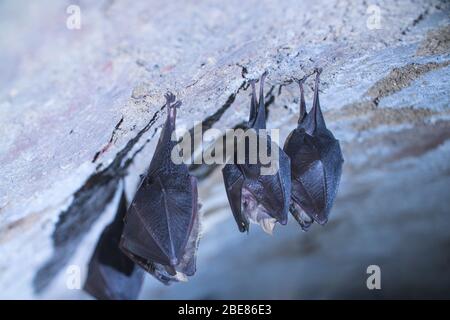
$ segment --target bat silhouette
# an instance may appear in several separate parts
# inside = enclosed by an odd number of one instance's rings
[[[327,221],[337,192],[342,170],[343,158],[340,147],[339,142],[327,128],[319,103],[319,80],[321,69],[316,69],[316,74],[313,103],[310,113],[306,113],[306,106],[304,97],[303,80],[299,81],[300,93],[300,115],[297,128],[292,131],[285,142],[284,150],[291,160],[292,190],[290,211],[305,232],[315,220],[323,226]]]
[[[144,277],[144,271],[140,268],[119,249],[119,243],[124,225],[123,220],[127,210],[127,203],[124,191],[123,193],[114,220],[105,228],[100,237],[89,264],[87,279],[84,284],[84,290],[96,298],[103,300],[130,300],[138,297]]]
[[[120,245],[121,249],[135,262],[166,285],[175,281],[182,281],[195,273],[196,256],[199,234],[199,224],[197,186],[197,180],[189,174],[187,166],[183,163],[175,164],[171,159],[172,149],[178,150],[177,141],[172,141],[171,136],[175,129],[176,113],[177,108],[181,105],[180,101],[175,102],[175,97],[171,92],[165,95],[166,100],[167,118],[162,130],[155,152],[146,176],[141,183],[126,215],[124,228]]]
[[[237,157],[235,151],[233,163],[227,163],[222,170],[227,195],[231,209],[239,229],[242,232],[249,231],[249,223],[251,222],[260,224],[264,231],[271,234],[275,224],[277,221],[283,225],[287,224],[291,190],[290,161],[286,154],[275,144],[273,144],[268,136],[267,145],[259,145],[259,138],[258,141],[258,148],[267,148],[270,153],[273,147],[278,148],[279,159],[278,159],[278,171],[272,175],[262,175],[260,170],[262,166],[258,158],[257,164],[249,164],[249,145],[247,140],[245,147],[245,163],[241,164],[237,163]],[[254,130],[259,135],[261,130],[266,128],[266,120],[264,96],[264,83],[266,72],[261,76],[260,83],[260,94],[258,103],[256,96],[255,81],[251,81],[252,93],[250,108],[250,115],[247,130]]]

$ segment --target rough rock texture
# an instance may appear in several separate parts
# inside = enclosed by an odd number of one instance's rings
[[[323,67],[321,100],[327,123],[342,144],[345,161],[340,191],[329,223],[303,234],[293,220],[285,227],[277,227],[273,238],[252,227],[250,235],[240,234],[234,224],[218,169],[200,182],[200,195],[205,215],[204,234],[199,251],[198,274],[187,283],[164,288],[149,277],[141,298],[327,298],[450,297],[449,252],[450,98],[449,4],[444,1],[340,1],[336,0],[276,1],[194,1],[173,2],[157,1],[75,1],[81,10],[81,30],[66,29],[67,7],[71,1],[0,2],[0,184],[0,296],[8,298],[87,298],[87,294],[66,287],[67,265],[80,265],[82,279],[97,237],[114,212],[122,177],[130,197],[151,157],[165,113],[163,93],[171,89],[183,102],[177,125],[190,129],[203,120],[203,127],[232,128],[247,120],[249,104],[247,81],[268,70],[268,127],[281,129],[281,144],[297,122],[299,90],[292,81],[312,72],[314,67]],[[366,267],[372,263],[382,267],[382,291],[366,289]],[[381,9],[381,30],[367,28],[367,8],[374,3]],[[307,100],[311,106],[312,92],[307,89]]]

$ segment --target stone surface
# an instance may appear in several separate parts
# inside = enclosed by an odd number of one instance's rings
[[[152,155],[165,112],[162,108],[165,91],[172,90],[183,102],[177,125],[190,129],[203,120],[203,127],[232,128],[247,120],[249,104],[247,82],[268,70],[269,128],[280,128],[281,144],[297,122],[298,89],[292,81],[310,73],[314,67],[323,67],[321,102],[328,124],[342,144],[345,161],[341,188],[329,223],[324,228],[317,226],[303,234],[292,219],[287,227],[277,227],[271,238],[253,226],[249,235],[238,233],[227,203],[219,169],[200,181],[200,195],[204,213],[204,235],[199,248],[198,274],[187,283],[164,287],[148,277],[141,298],[330,298],[449,297],[449,189],[450,185],[449,32],[449,5],[443,1],[260,1],[144,1],[76,1],[81,10],[81,30],[66,29],[68,2],[46,1],[26,5],[16,0],[0,3],[0,166],[0,296],[8,298],[89,298],[81,290],[68,290],[66,269],[72,265],[80,266],[82,279],[99,233],[112,217],[124,176],[127,193],[131,196]],[[366,267],[372,263],[382,267],[382,291],[369,291],[366,287]],[[374,3],[381,9],[381,29],[369,29],[367,8]],[[312,91],[307,89],[307,102],[311,105]]]

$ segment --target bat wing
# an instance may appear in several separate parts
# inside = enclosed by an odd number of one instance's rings
[[[249,223],[247,217],[243,214],[242,209],[242,189],[244,181],[244,178],[242,174],[237,165],[231,164],[226,164],[222,170],[227,195],[233,215],[240,231],[243,232],[248,231]]]
[[[316,145],[315,139],[309,135],[303,130],[296,129],[292,133],[289,140],[287,142],[284,149],[286,153],[291,159],[291,170],[294,179],[301,176],[310,169],[311,166],[316,162],[321,160],[320,152]]]
[[[138,297],[144,278],[144,270],[143,270],[133,263],[133,267],[131,272],[129,275],[118,272],[114,266],[98,264],[100,263],[93,262],[89,264],[89,269],[87,278],[83,288],[87,292],[97,299],[104,300],[133,300]],[[125,256],[128,259],[132,262],[129,258]]]
[[[200,234],[200,218],[198,214],[196,214],[191,233],[186,246],[185,252],[178,267],[180,272],[188,276],[193,276],[196,271],[196,263],[197,251],[199,242]]]
[[[320,224],[324,224],[327,222],[328,216],[326,212],[326,187],[325,174],[323,164],[321,161],[315,161],[310,166],[307,171],[303,173],[300,177],[296,178],[294,184],[295,191],[293,200],[298,203],[309,216]]]
[[[325,171],[319,150],[317,147],[318,141],[305,132],[304,128],[300,128],[293,131],[285,145],[285,151],[291,159],[292,187],[292,192],[291,196],[293,201],[310,217],[319,223],[324,224],[327,220],[327,216],[325,212],[326,204],[326,188]]]
[[[136,299],[140,291],[143,281],[144,271],[138,267],[119,249],[119,243],[123,227],[123,219],[125,215],[127,207],[124,194],[123,193],[116,216],[113,222],[105,228],[100,237],[93,255],[90,260],[88,274],[83,289],[96,298],[104,300],[115,299]]]
[[[290,202],[291,196],[291,188],[292,190],[291,183],[292,179],[291,174],[291,164],[289,156],[279,147],[279,169],[278,173],[282,189],[283,195],[283,205],[284,211],[283,216],[285,220],[281,219],[280,221],[285,224],[287,223],[287,213],[289,209]]]
[[[287,220],[291,195],[291,169],[290,160],[283,150],[276,146],[279,150],[278,163],[278,169],[273,175],[262,175],[257,179],[263,186],[261,190],[253,193],[257,195],[258,202],[263,206],[270,216],[283,225],[287,224]]]
[[[195,274],[196,270],[196,257],[200,234],[200,218],[198,214],[198,207],[196,202],[193,206],[195,211],[192,229],[182,257],[176,266],[167,265],[163,264],[137,256],[132,252],[127,252],[139,265],[161,282],[166,285],[168,285],[174,282],[187,281],[187,277]],[[190,177],[194,194],[195,192],[193,199],[197,199],[197,183],[195,177]]]
[[[318,137],[321,141],[319,150],[324,168],[324,176],[326,192],[326,215],[328,216],[331,209],[333,205],[335,197],[336,197],[342,173],[342,168],[344,160],[342,154],[340,146],[339,141],[335,139],[331,133],[328,135]]]
[[[149,266],[147,266],[148,271],[157,279],[164,284],[168,285],[174,282],[187,281],[187,277],[195,275],[196,269],[196,257],[197,251],[200,235],[200,217],[196,216],[192,230],[188,242],[186,246],[185,252],[179,264],[174,268],[168,268],[165,266],[155,263],[153,263]]]
[[[179,262],[184,252],[193,224],[193,220],[197,213],[197,194],[196,183],[193,187],[191,177],[187,174],[187,166],[183,176],[164,176],[156,175],[147,177],[140,186],[126,216],[126,222],[122,238],[121,246],[128,252],[132,252],[134,256],[138,256],[145,260],[159,263],[163,265],[176,266]]]

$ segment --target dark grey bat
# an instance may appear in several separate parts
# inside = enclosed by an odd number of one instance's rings
[[[236,152],[234,162],[226,164],[222,170],[226,190],[231,209],[240,231],[244,232],[249,230],[249,222],[259,223],[266,232],[271,233],[276,221],[284,225],[287,223],[290,199],[291,187],[290,161],[287,155],[276,145],[271,142],[269,137],[266,145],[258,145],[258,148],[267,148],[271,152],[271,148],[275,146],[278,150],[279,157],[278,162],[278,171],[272,175],[262,175],[260,170],[262,166],[258,158],[257,164],[249,164],[248,147],[248,142],[246,143],[245,156],[245,163],[237,164]],[[265,72],[260,79],[260,92],[259,103],[256,97],[255,82],[251,81],[252,91],[249,122],[247,131],[253,129],[259,134],[260,130],[266,128],[266,121],[264,95],[264,82],[266,74]]]
[[[127,213],[120,246],[123,251],[135,262],[162,282],[168,284],[173,281],[184,280],[195,273],[196,253],[199,235],[199,224],[197,186],[197,180],[189,174],[187,166],[183,163],[175,164],[171,159],[172,149],[178,150],[177,141],[172,141],[171,136],[175,130],[176,110],[181,104],[180,100],[176,103],[174,94],[168,93],[166,97],[167,120],[164,125],[152,160],[149,167],[147,175],[142,181]]]
[[[119,249],[119,243],[124,224],[123,222],[127,209],[127,200],[123,192],[114,220],[105,228],[100,237],[95,250],[91,258],[89,265],[87,278],[84,284],[84,290],[96,298],[103,300],[126,300],[135,299],[138,297],[144,277],[144,271],[140,268]]]
[[[342,170],[343,158],[338,140],[334,138],[333,134],[327,129],[320,106],[318,89],[321,70],[317,68],[314,92],[313,105],[310,113],[306,113],[306,106],[304,97],[303,80],[299,81],[300,91],[300,115],[297,128],[291,132],[285,143],[284,150],[291,159],[292,189],[292,199],[290,211],[303,229],[307,230],[314,220],[323,226],[327,221],[337,192]]]

